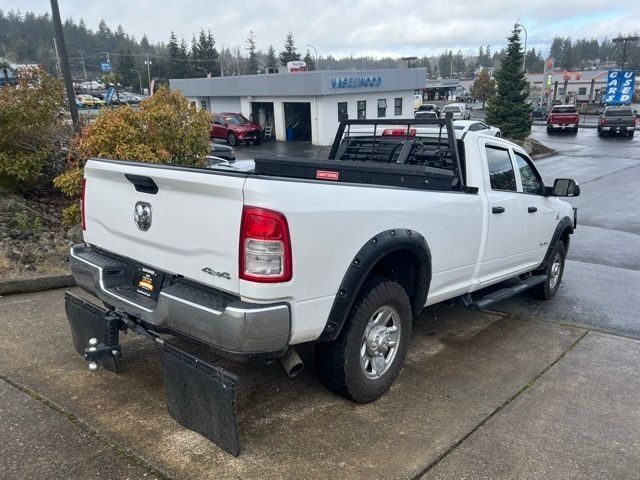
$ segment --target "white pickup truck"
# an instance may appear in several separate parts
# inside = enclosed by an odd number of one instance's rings
[[[560,285],[570,237],[576,227],[576,211],[557,197],[578,196],[580,187],[572,180],[562,179],[547,187],[525,150],[507,140],[477,133],[456,131],[449,117],[431,120],[347,120],[342,122],[328,159],[263,158],[205,169],[98,159],[87,161],[82,206],[84,243],[71,247],[70,264],[78,285],[100,299],[107,307],[106,319],[120,318],[114,330],[130,328],[161,342],[160,335],[168,333],[201,344],[223,356],[239,359],[283,358],[290,372],[300,366],[295,346],[314,341],[318,376],[331,391],[357,402],[373,402],[389,388],[403,366],[413,321],[424,307],[457,297],[474,310],[528,289],[539,298],[551,299]],[[80,335],[75,320],[74,339],[79,352],[87,336],[92,338],[85,356],[95,364],[121,355],[112,336]],[[92,306],[71,295],[68,299],[70,321]],[[513,278],[505,288],[482,289]]]

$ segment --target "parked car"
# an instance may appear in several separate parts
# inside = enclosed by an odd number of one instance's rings
[[[216,157],[222,158],[226,160],[233,161],[235,160],[235,150],[231,147],[227,145],[222,144],[211,141],[210,144],[210,155]]]
[[[617,134],[623,134],[633,138],[637,121],[637,120],[631,108],[623,106],[619,107],[610,106],[605,108],[604,112],[599,116],[598,127],[598,135],[602,137],[606,135]]]
[[[316,374],[332,392],[359,403],[373,402],[388,390],[400,372],[409,346],[413,319],[427,306],[455,298],[474,311],[527,290],[542,300],[552,299],[560,286],[571,235],[576,227],[576,210],[560,198],[580,195],[580,188],[572,179],[558,179],[548,187],[524,149],[503,139],[454,129],[450,116],[439,121],[439,133],[414,121],[348,120],[341,124],[327,160],[271,157],[205,169],[173,165],[94,159],[85,164],[81,214],[83,242],[70,248],[69,264],[78,286],[96,298],[92,300],[67,291],[65,306],[76,351],[83,353],[91,371],[102,365],[114,371],[120,359],[119,330],[134,332],[160,345],[169,412],[179,422],[202,433],[236,456],[240,452],[234,410],[237,376],[183,346],[191,342],[231,359],[281,359],[287,373],[295,374],[303,365],[295,350],[301,344],[315,343]],[[489,292],[481,290],[509,279],[510,283]],[[173,341],[170,335],[182,338],[182,344]]]
[[[435,111],[439,118],[441,112],[439,107],[435,104],[431,103],[426,103],[428,104],[421,104],[417,111]]]
[[[457,95],[456,94],[455,100],[459,102],[473,102],[474,99],[470,93],[465,91]]]
[[[453,119],[457,119],[466,120],[470,119],[471,110],[466,104],[458,103],[453,103],[447,105],[442,109],[441,114],[446,114],[451,112]]]
[[[211,126],[211,139],[217,138],[226,140],[229,145],[233,146],[240,142],[244,142],[248,144],[249,142],[260,143],[263,137],[263,131],[259,124],[249,120],[241,114],[235,113],[220,113],[218,114],[213,114]]]
[[[464,120],[454,120],[454,128],[463,132],[463,133],[471,131],[480,133],[500,138],[501,136],[501,131],[499,128],[490,126],[485,123],[480,121]]]
[[[414,116],[415,119],[435,119],[439,118],[438,114],[433,110],[428,110],[430,111],[417,111]]]
[[[531,114],[532,119],[546,121],[548,117],[549,113],[549,108],[546,106],[537,106],[532,109]]]
[[[77,99],[83,103],[86,107],[93,108],[100,108],[106,106],[105,102],[101,99],[87,94],[82,94],[77,96]]]
[[[579,127],[579,122],[580,118],[575,105],[557,105],[552,107],[552,108],[547,119],[547,132],[550,134],[556,131],[570,131],[577,134]]]

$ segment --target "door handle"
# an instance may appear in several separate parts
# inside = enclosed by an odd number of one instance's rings
[[[530,206],[528,207],[528,211],[529,213],[533,213],[537,212],[537,207]]]
[[[492,213],[495,214],[503,213],[505,212],[505,208],[500,206],[496,206],[492,207]]]

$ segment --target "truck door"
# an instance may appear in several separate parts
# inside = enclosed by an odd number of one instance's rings
[[[544,186],[541,176],[527,155],[514,150],[512,151],[516,167],[516,176],[518,192],[521,192],[524,203],[521,207],[527,218],[523,242],[527,249],[527,262],[533,266],[539,264],[543,259],[557,223],[556,215],[557,211],[553,207],[552,200],[544,196]]]
[[[522,193],[518,192],[518,185],[512,151],[506,144],[482,138],[479,143],[481,155],[484,159],[483,168],[485,175],[485,188],[487,199],[487,223],[486,240],[483,258],[479,271],[479,279],[481,284],[494,283],[500,279],[512,276],[516,272],[523,269],[523,265],[527,262],[526,255],[528,247],[523,244],[527,226],[528,215]]]

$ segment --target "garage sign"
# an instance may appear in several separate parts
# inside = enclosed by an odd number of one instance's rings
[[[372,87],[377,87],[382,85],[382,77],[378,76],[372,77],[352,77],[336,78],[332,79],[330,84],[331,88],[349,88]]]
[[[636,72],[634,71],[626,71],[617,70],[613,71],[609,71],[608,76],[607,85],[605,93],[602,97],[602,102],[608,105],[617,105],[630,104],[634,93]]]

